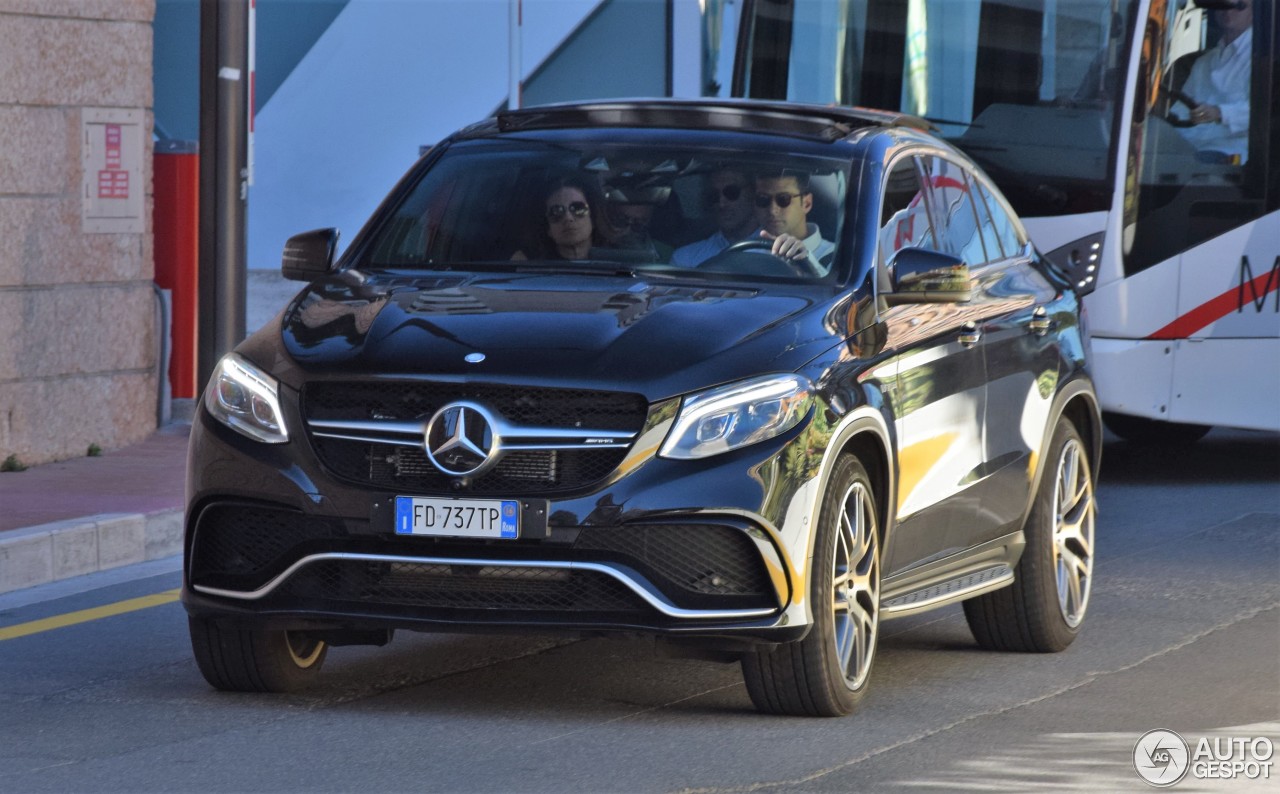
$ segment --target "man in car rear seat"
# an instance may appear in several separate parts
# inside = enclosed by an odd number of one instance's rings
[[[736,242],[759,236],[760,228],[756,222],[753,206],[754,198],[754,180],[751,175],[740,169],[725,167],[712,172],[709,177],[707,193],[704,198],[704,206],[714,210],[719,230],[707,238],[676,249],[671,259],[671,264],[687,267],[695,267]]]

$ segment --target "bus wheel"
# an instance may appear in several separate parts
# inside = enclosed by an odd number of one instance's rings
[[[1213,428],[1209,426],[1194,424],[1184,424],[1155,420],[1108,412],[1103,412],[1103,420],[1107,428],[1114,434],[1127,441],[1143,444],[1177,446],[1195,443]]]

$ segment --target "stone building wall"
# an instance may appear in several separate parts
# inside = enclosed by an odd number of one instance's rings
[[[152,24],[155,0],[0,0],[0,462],[12,455],[27,465],[85,455],[91,443],[107,450],[141,440],[156,428],[159,303],[154,293],[151,226]],[[84,203],[83,120],[97,110],[131,111],[141,124],[141,180],[131,188],[142,192],[141,231],[126,233],[86,233],[82,213]]]

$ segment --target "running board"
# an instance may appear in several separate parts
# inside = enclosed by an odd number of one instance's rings
[[[881,603],[881,619],[888,619],[901,617],[926,611],[997,589],[1012,583],[1014,576],[1012,568],[1006,564],[1001,564],[970,573],[886,600]]]

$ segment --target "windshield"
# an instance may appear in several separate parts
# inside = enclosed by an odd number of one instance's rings
[[[848,177],[848,163],[764,148],[758,150],[659,145],[651,132],[640,142],[617,142],[627,136],[615,130],[608,141],[571,135],[465,141],[453,144],[383,216],[360,255],[360,268],[411,269],[556,267],[577,270],[642,271],[716,279],[739,278],[834,280]],[[770,254],[771,238],[788,234],[803,246],[803,254],[784,259]]]
[[[1111,144],[1119,113],[1135,0],[770,0],[754,3],[739,55],[737,94],[750,97],[895,109],[930,119],[943,136],[967,151],[992,176],[1022,215],[1039,216],[1107,209],[1111,198]]]

